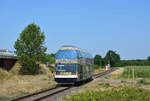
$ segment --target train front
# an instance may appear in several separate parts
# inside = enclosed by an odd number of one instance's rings
[[[62,85],[63,84],[74,84],[76,83],[78,78],[77,74],[77,70],[78,62],[76,48],[72,47],[65,47],[67,46],[63,47],[56,53],[56,65],[55,80],[57,83]]]

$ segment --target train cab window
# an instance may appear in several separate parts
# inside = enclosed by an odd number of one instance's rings
[[[56,66],[56,71],[59,72],[76,72],[77,70],[77,64],[61,64],[60,66],[60,64]]]
[[[65,71],[65,69],[64,65],[57,65],[56,71],[63,72]]]

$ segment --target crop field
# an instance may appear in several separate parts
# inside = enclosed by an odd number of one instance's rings
[[[123,88],[121,89],[111,90],[101,91],[97,91],[93,92],[91,91],[79,94],[71,97],[65,100],[66,101],[149,101],[150,97],[150,92],[146,90],[137,88]]]
[[[150,66],[127,66],[129,67],[125,67],[125,69],[123,73],[123,77],[128,78],[130,78],[134,76],[136,78],[150,78]]]
[[[121,68],[110,75],[107,75],[109,76],[103,78],[99,78],[98,80],[93,81],[93,83],[91,83],[82,90],[71,95],[63,99],[65,100],[62,101],[150,101],[150,80],[149,81],[150,73],[150,66],[126,66],[128,67]],[[134,75],[137,79],[134,80],[136,81],[133,86],[133,83],[132,79],[127,79],[127,77],[128,77],[132,78],[133,74],[134,71]],[[116,78],[113,77],[115,76]],[[120,77],[121,76],[123,77]]]

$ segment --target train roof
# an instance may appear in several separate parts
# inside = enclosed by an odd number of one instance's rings
[[[80,48],[73,46],[62,46],[58,51],[56,54],[56,59],[72,59],[85,58],[93,58],[91,54],[84,50]]]

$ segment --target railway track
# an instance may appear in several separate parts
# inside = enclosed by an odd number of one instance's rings
[[[10,100],[11,101],[53,101],[70,93],[70,92],[80,88],[81,87],[74,86],[62,87],[58,85],[56,87],[52,88],[46,90],[31,94],[25,96]],[[114,68],[112,69],[108,71],[107,71],[94,75],[94,79],[105,76],[106,75],[116,70],[118,68]]]
[[[104,76],[118,69],[119,68],[112,68],[112,69],[101,73],[97,74],[94,75],[94,79]]]

